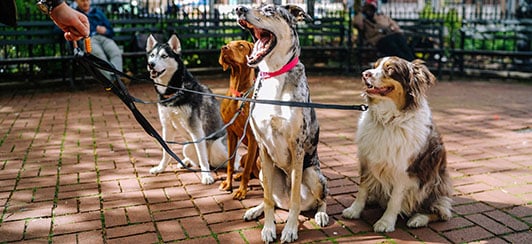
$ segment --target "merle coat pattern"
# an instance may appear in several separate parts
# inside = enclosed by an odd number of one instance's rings
[[[280,242],[291,242],[298,239],[298,218],[300,211],[316,209],[315,221],[320,227],[328,224],[325,198],[327,193],[326,180],[320,170],[317,148],[319,139],[319,126],[314,109],[262,104],[252,104],[252,121],[251,126],[258,142],[261,167],[262,184],[264,189],[264,202],[248,210],[243,218],[249,220],[257,218],[264,212],[264,226],[261,232],[262,240],[267,243],[276,240],[276,230],[274,220],[274,206],[289,210],[288,218],[281,236]],[[255,40],[253,52],[248,58],[248,65],[260,68],[259,78],[255,84],[255,98],[286,101],[311,102],[310,93],[306,78],[304,65],[298,61],[300,49],[296,27],[296,20],[310,17],[298,6],[281,6],[267,5],[251,9],[241,6],[236,9],[239,24],[251,32]],[[286,68],[291,63],[294,67]]]

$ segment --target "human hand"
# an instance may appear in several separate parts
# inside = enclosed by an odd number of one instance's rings
[[[57,26],[65,32],[64,36],[66,40],[71,41],[75,41],[85,37],[89,36],[89,21],[85,15],[73,9],[64,2],[59,5],[53,8],[50,16]]]
[[[107,33],[107,28],[104,26],[97,26],[96,29],[96,31],[98,34],[105,35],[106,31]]]

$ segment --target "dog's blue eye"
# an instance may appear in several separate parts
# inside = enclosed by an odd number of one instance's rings
[[[164,54],[165,55],[161,55],[161,58],[168,58],[168,55]]]

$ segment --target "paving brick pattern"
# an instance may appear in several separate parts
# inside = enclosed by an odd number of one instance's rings
[[[147,171],[160,160],[161,150],[156,141],[145,133],[118,98],[98,86],[90,86],[86,90],[73,92],[63,88],[47,90],[5,90],[0,93],[0,243],[36,242],[75,243],[145,243],[168,242],[201,243],[260,243],[260,232],[263,219],[247,222],[242,220],[244,210],[260,203],[263,192],[257,179],[252,180],[247,199],[240,201],[232,200],[230,193],[218,191],[218,185],[225,176],[223,168],[215,173],[217,180],[213,185],[201,185],[199,173],[175,168],[175,162],[162,174],[154,176]],[[321,128],[319,153],[330,190],[327,200],[331,220],[328,226],[319,229],[312,218],[314,212],[303,212],[300,217],[299,242],[348,243],[402,243],[406,242],[447,243],[479,242],[486,243],[532,243],[531,225],[532,221],[532,85],[519,83],[468,80],[452,82],[444,81],[431,89],[429,99],[448,152],[449,167],[454,183],[453,218],[446,222],[431,223],[427,228],[407,229],[404,219],[399,218],[395,233],[373,233],[372,225],[384,211],[380,208],[369,206],[358,221],[341,218],[341,211],[354,200],[359,180],[354,136],[360,111],[317,110]],[[354,77],[308,75],[314,102],[354,104],[362,103],[360,79]],[[150,84],[132,84],[131,94],[143,99],[154,99]],[[200,77],[217,93],[224,93],[227,86],[226,78]],[[137,105],[159,131],[156,105]],[[276,210],[279,234],[287,215],[285,210]],[[176,152],[180,152],[180,146],[175,145]]]

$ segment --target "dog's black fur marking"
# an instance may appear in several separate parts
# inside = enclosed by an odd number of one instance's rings
[[[154,84],[154,88],[158,95],[162,105],[169,107],[175,107],[185,105],[185,104],[194,107],[201,107],[201,109],[191,111],[201,113],[219,113],[208,106],[203,106],[203,99],[211,99],[212,103],[219,104],[215,97],[211,96],[206,96],[192,92],[178,90],[182,88],[189,90],[196,91],[203,93],[212,93],[212,91],[207,87],[199,83],[197,79],[188,71],[182,59],[180,54],[174,53],[168,43],[157,43],[152,50],[165,49],[167,54],[178,63],[178,70],[174,73],[163,95],[155,88],[159,85]],[[226,135],[226,131],[224,129],[208,139],[211,140],[215,140]],[[191,116],[190,119],[199,118],[210,118],[213,116],[202,116],[199,113],[198,116]],[[217,121],[218,122],[217,128],[220,128],[224,126],[223,121]],[[215,132],[215,130],[209,131],[205,131],[207,136]],[[206,124],[216,123],[214,120]],[[167,98],[171,96],[171,100]]]

